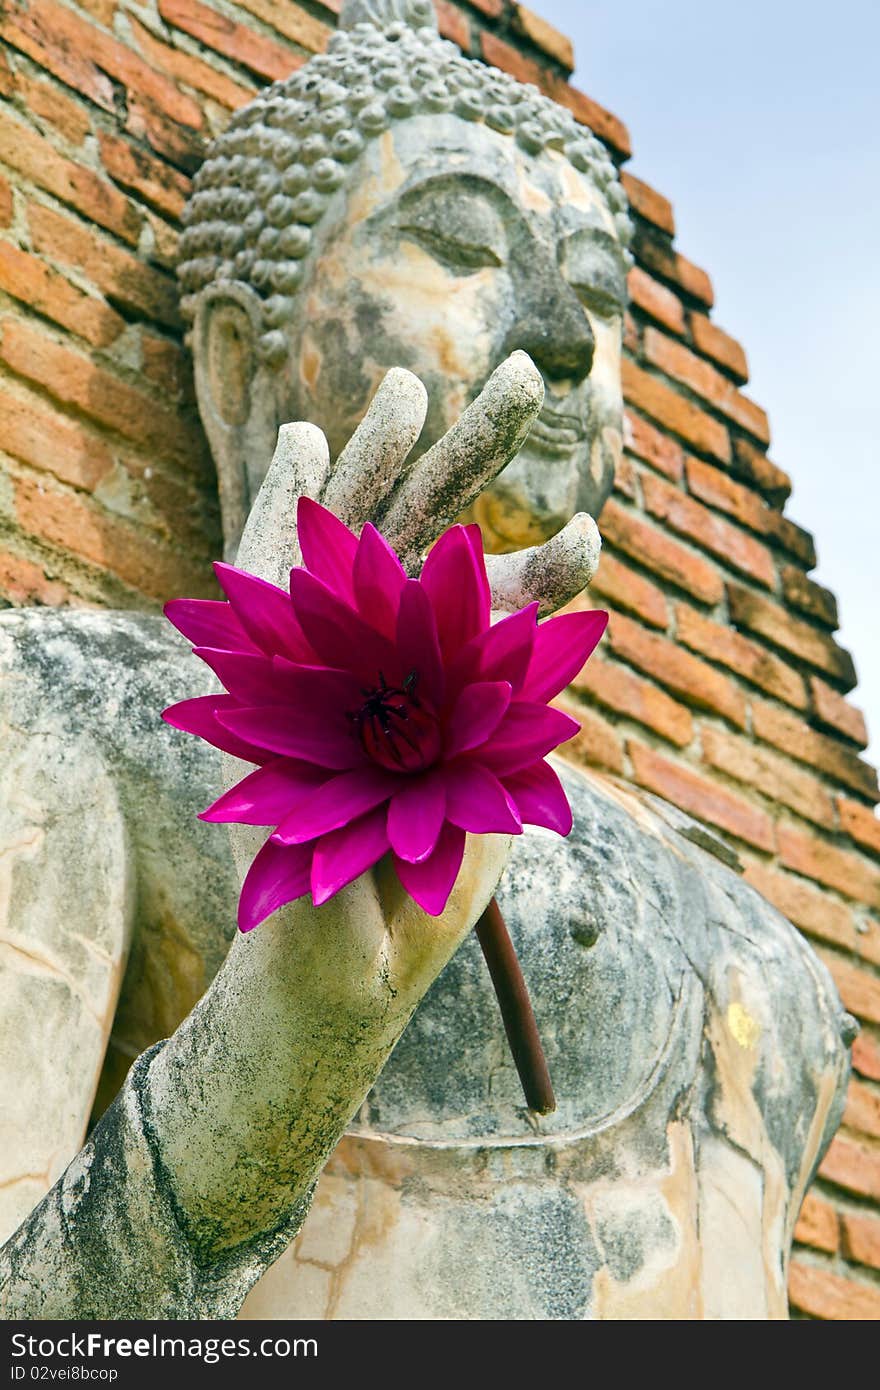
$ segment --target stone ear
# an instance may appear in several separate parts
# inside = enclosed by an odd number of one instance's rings
[[[257,342],[262,329],[262,307],[259,298],[249,286],[237,282],[211,285],[200,295],[193,328],[192,340],[196,385],[200,413],[210,436],[213,427],[220,430],[246,426],[251,412],[252,392],[257,366]]]
[[[258,349],[265,328],[262,301],[250,287],[239,282],[219,282],[206,288],[200,295],[193,326],[192,341],[195,381],[199,410],[217,470],[226,559],[233,561],[247,516],[267,470],[275,446],[277,430],[276,373]]]

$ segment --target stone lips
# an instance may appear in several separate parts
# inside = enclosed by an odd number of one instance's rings
[[[575,168],[589,175],[606,198],[622,245],[628,247],[632,234],[625,194],[614,165],[598,140],[569,114],[535,88],[463,57],[454,44],[440,39],[431,27],[414,30],[400,20],[381,32],[368,22],[334,34],[326,51],[284,81],[275,83],[234,116],[227,130],[215,141],[193,183],[193,193],[184,211],[178,270],[184,318],[192,322],[200,292],[213,283],[238,280],[251,284],[262,298],[265,330],[260,339],[261,356],[270,364],[281,364],[290,352],[283,325],[292,317],[295,294],[302,284],[315,229],[367,141],[379,135],[393,123],[413,115],[450,112],[469,122],[482,122],[513,139],[532,156],[547,150],[561,151]]]

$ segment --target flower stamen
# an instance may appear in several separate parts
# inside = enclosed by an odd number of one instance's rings
[[[412,772],[424,770],[436,760],[442,750],[438,720],[425,701],[416,694],[419,673],[413,669],[400,687],[389,686],[382,670],[376,687],[360,689],[365,701],[359,709],[347,713],[347,718],[356,724],[363,749],[373,761],[390,770]]]

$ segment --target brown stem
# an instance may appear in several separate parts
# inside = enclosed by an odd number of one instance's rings
[[[515,950],[496,900],[493,898],[476,925],[476,931],[496,993],[507,1037],[522,1085],[528,1107],[539,1115],[549,1114],[556,1109],[556,1102],[528,991]]]

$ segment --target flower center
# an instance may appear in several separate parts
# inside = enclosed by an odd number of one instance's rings
[[[413,772],[423,770],[437,760],[442,746],[438,719],[427,701],[416,693],[418,674],[413,670],[400,687],[388,687],[383,674],[379,672],[379,684],[371,689],[361,689],[365,698],[362,706],[347,716],[357,725],[362,747],[372,761],[389,770]]]

